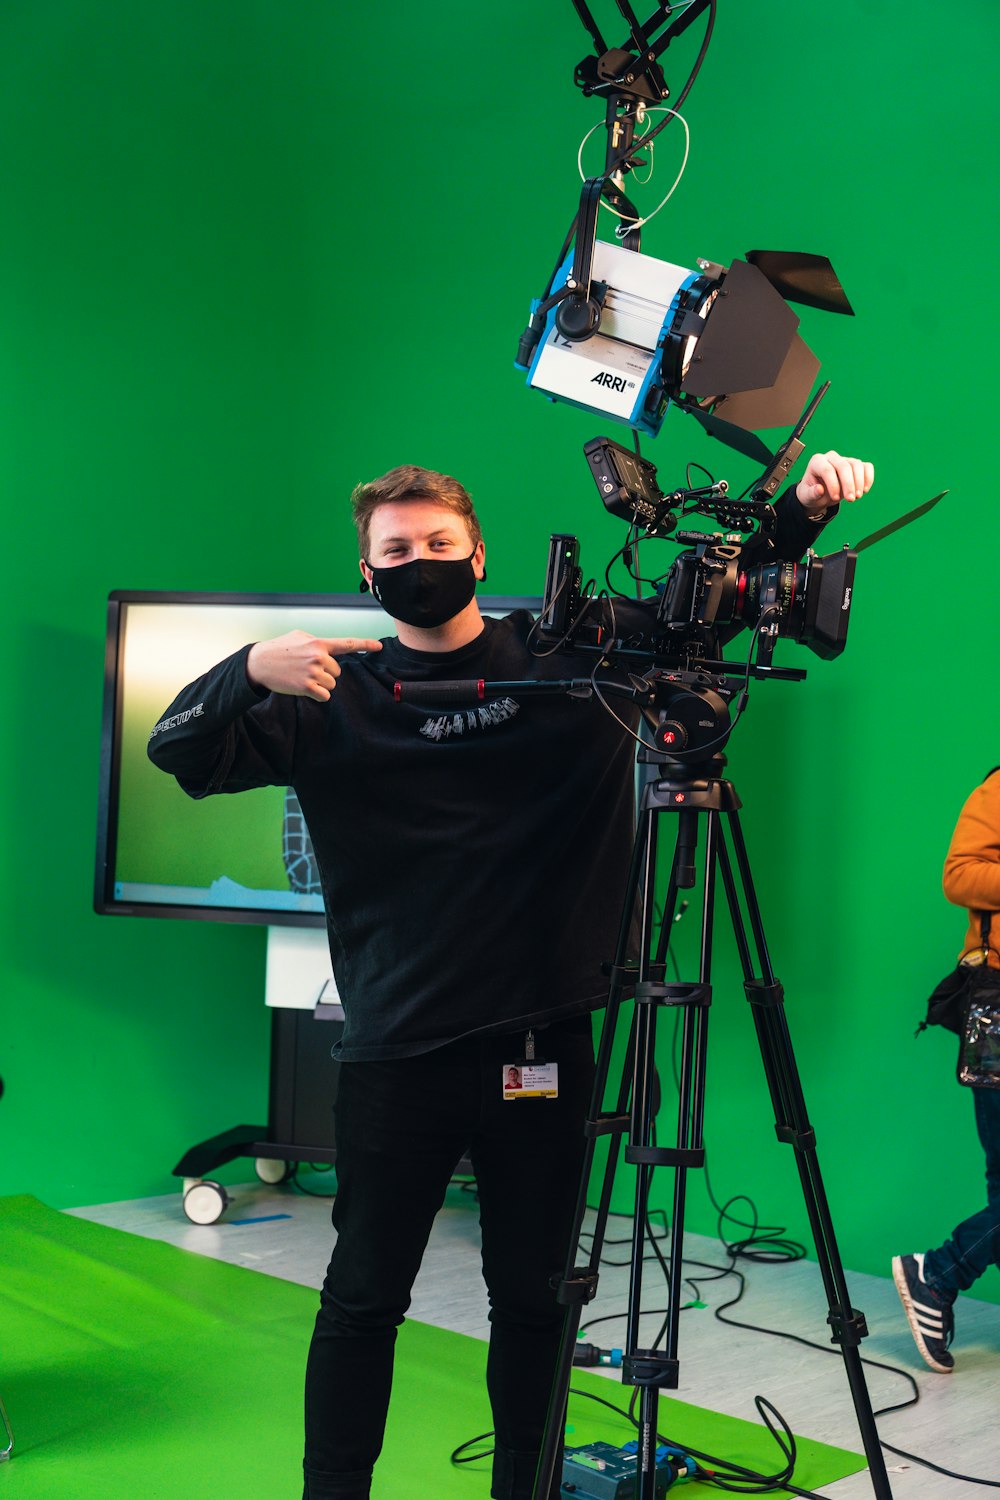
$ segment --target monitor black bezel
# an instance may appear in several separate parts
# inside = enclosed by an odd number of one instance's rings
[[[202,921],[215,921],[260,926],[325,927],[327,921],[323,912],[295,912],[264,907],[212,906],[126,901],[114,897],[120,786],[123,677],[121,669],[125,619],[129,605],[251,606],[312,609],[334,607],[372,612],[375,638],[392,634],[390,619],[370,596],[341,592],[320,594],[226,591],[116,590],[109,593],[107,604],[94,892],[94,909],[97,914]],[[503,614],[522,608],[537,614],[542,604],[537,596],[479,595],[479,606],[484,613]]]

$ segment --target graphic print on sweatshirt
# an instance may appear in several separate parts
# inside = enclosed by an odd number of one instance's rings
[[[509,721],[520,711],[520,705],[512,697],[505,697],[475,708],[428,718],[419,730],[420,735],[434,743],[482,731]]]

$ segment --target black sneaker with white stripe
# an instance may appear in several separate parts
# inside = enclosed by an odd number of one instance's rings
[[[933,1290],[924,1280],[924,1253],[894,1257],[892,1263],[893,1277],[918,1349],[929,1368],[942,1373],[951,1373],[955,1361],[949,1350],[954,1331],[953,1301]]]

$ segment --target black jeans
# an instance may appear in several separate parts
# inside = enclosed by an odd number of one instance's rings
[[[559,1066],[559,1098],[502,1100],[502,1070],[523,1056],[524,1034],[466,1039],[414,1058],[378,1063],[347,1063],[341,1069],[336,1112],[338,1190],[332,1217],[338,1236],[324,1284],[307,1365],[305,1475],[308,1500],[356,1500],[368,1494],[372,1470],[381,1448],[391,1386],[394,1344],[433,1222],[456,1164],[468,1148],[478,1185],[483,1271],[489,1295],[491,1331],[486,1372],[497,1443],[492,1493],[507,1500],[530,1497],[563,1319],[549,1279],[563,1269],[583,1158],[583,1123],[590,1100],[594,1066],[590,1019],[586,1014],[535,1032],[538,1057]]]

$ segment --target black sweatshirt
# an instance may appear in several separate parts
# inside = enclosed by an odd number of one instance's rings
[[[474,709],[444,711],[394,700],[394,682],[439,679],[548,680],[589,675],[590,663],[571,653],[537,658],[526,643],[532,617],[521,610],[500,621],[486,618],[481,636],[455,652],[416,652],[390,637],[379,654],[343,656],[337,686],[328,702],[257,691],[246,678],[247,646],[180,692],[152,733],[148,755],[194,798],[269,785],[291,785],[300,799],[321,874],[334,973],[345,1011],[342,1060],[376,1060],[420,1054],[469,1033],[516,1030],[600,1006],[608,991],[601,965],[614,956],[632,844],[635,741],[596,701],[509,691]],[[781,552],[798,556],[821,528],[805,520],[798,505],[779,504]],[[616,699],[616,712],[635,726],[635,712]]]
[[[564,697],[502,695],[475,709],[448,711],[394,701],[396,680],[557,678],[585,675],[579,662],[564,655],[537,660],[524,642],[532,617],[522,610],[502,621],[487,619],[478,639],[455,652],[423,654],[388,638],[380,654],[343,656],[336,689],[327,703],[274,693],[262,698],[246,678],[247,646],[183,691],[171,705],[148,747],[152,759],[194,797],[271,784],[292,785],[300,801],[321,873],[335,975],[345,1011],[342,1059],[379,1059],[419,1053],[476,1030],[510,1030],[598,1005],[607,993],[599,965],[612,957],[631,844],[633,742],[597,704]]]

